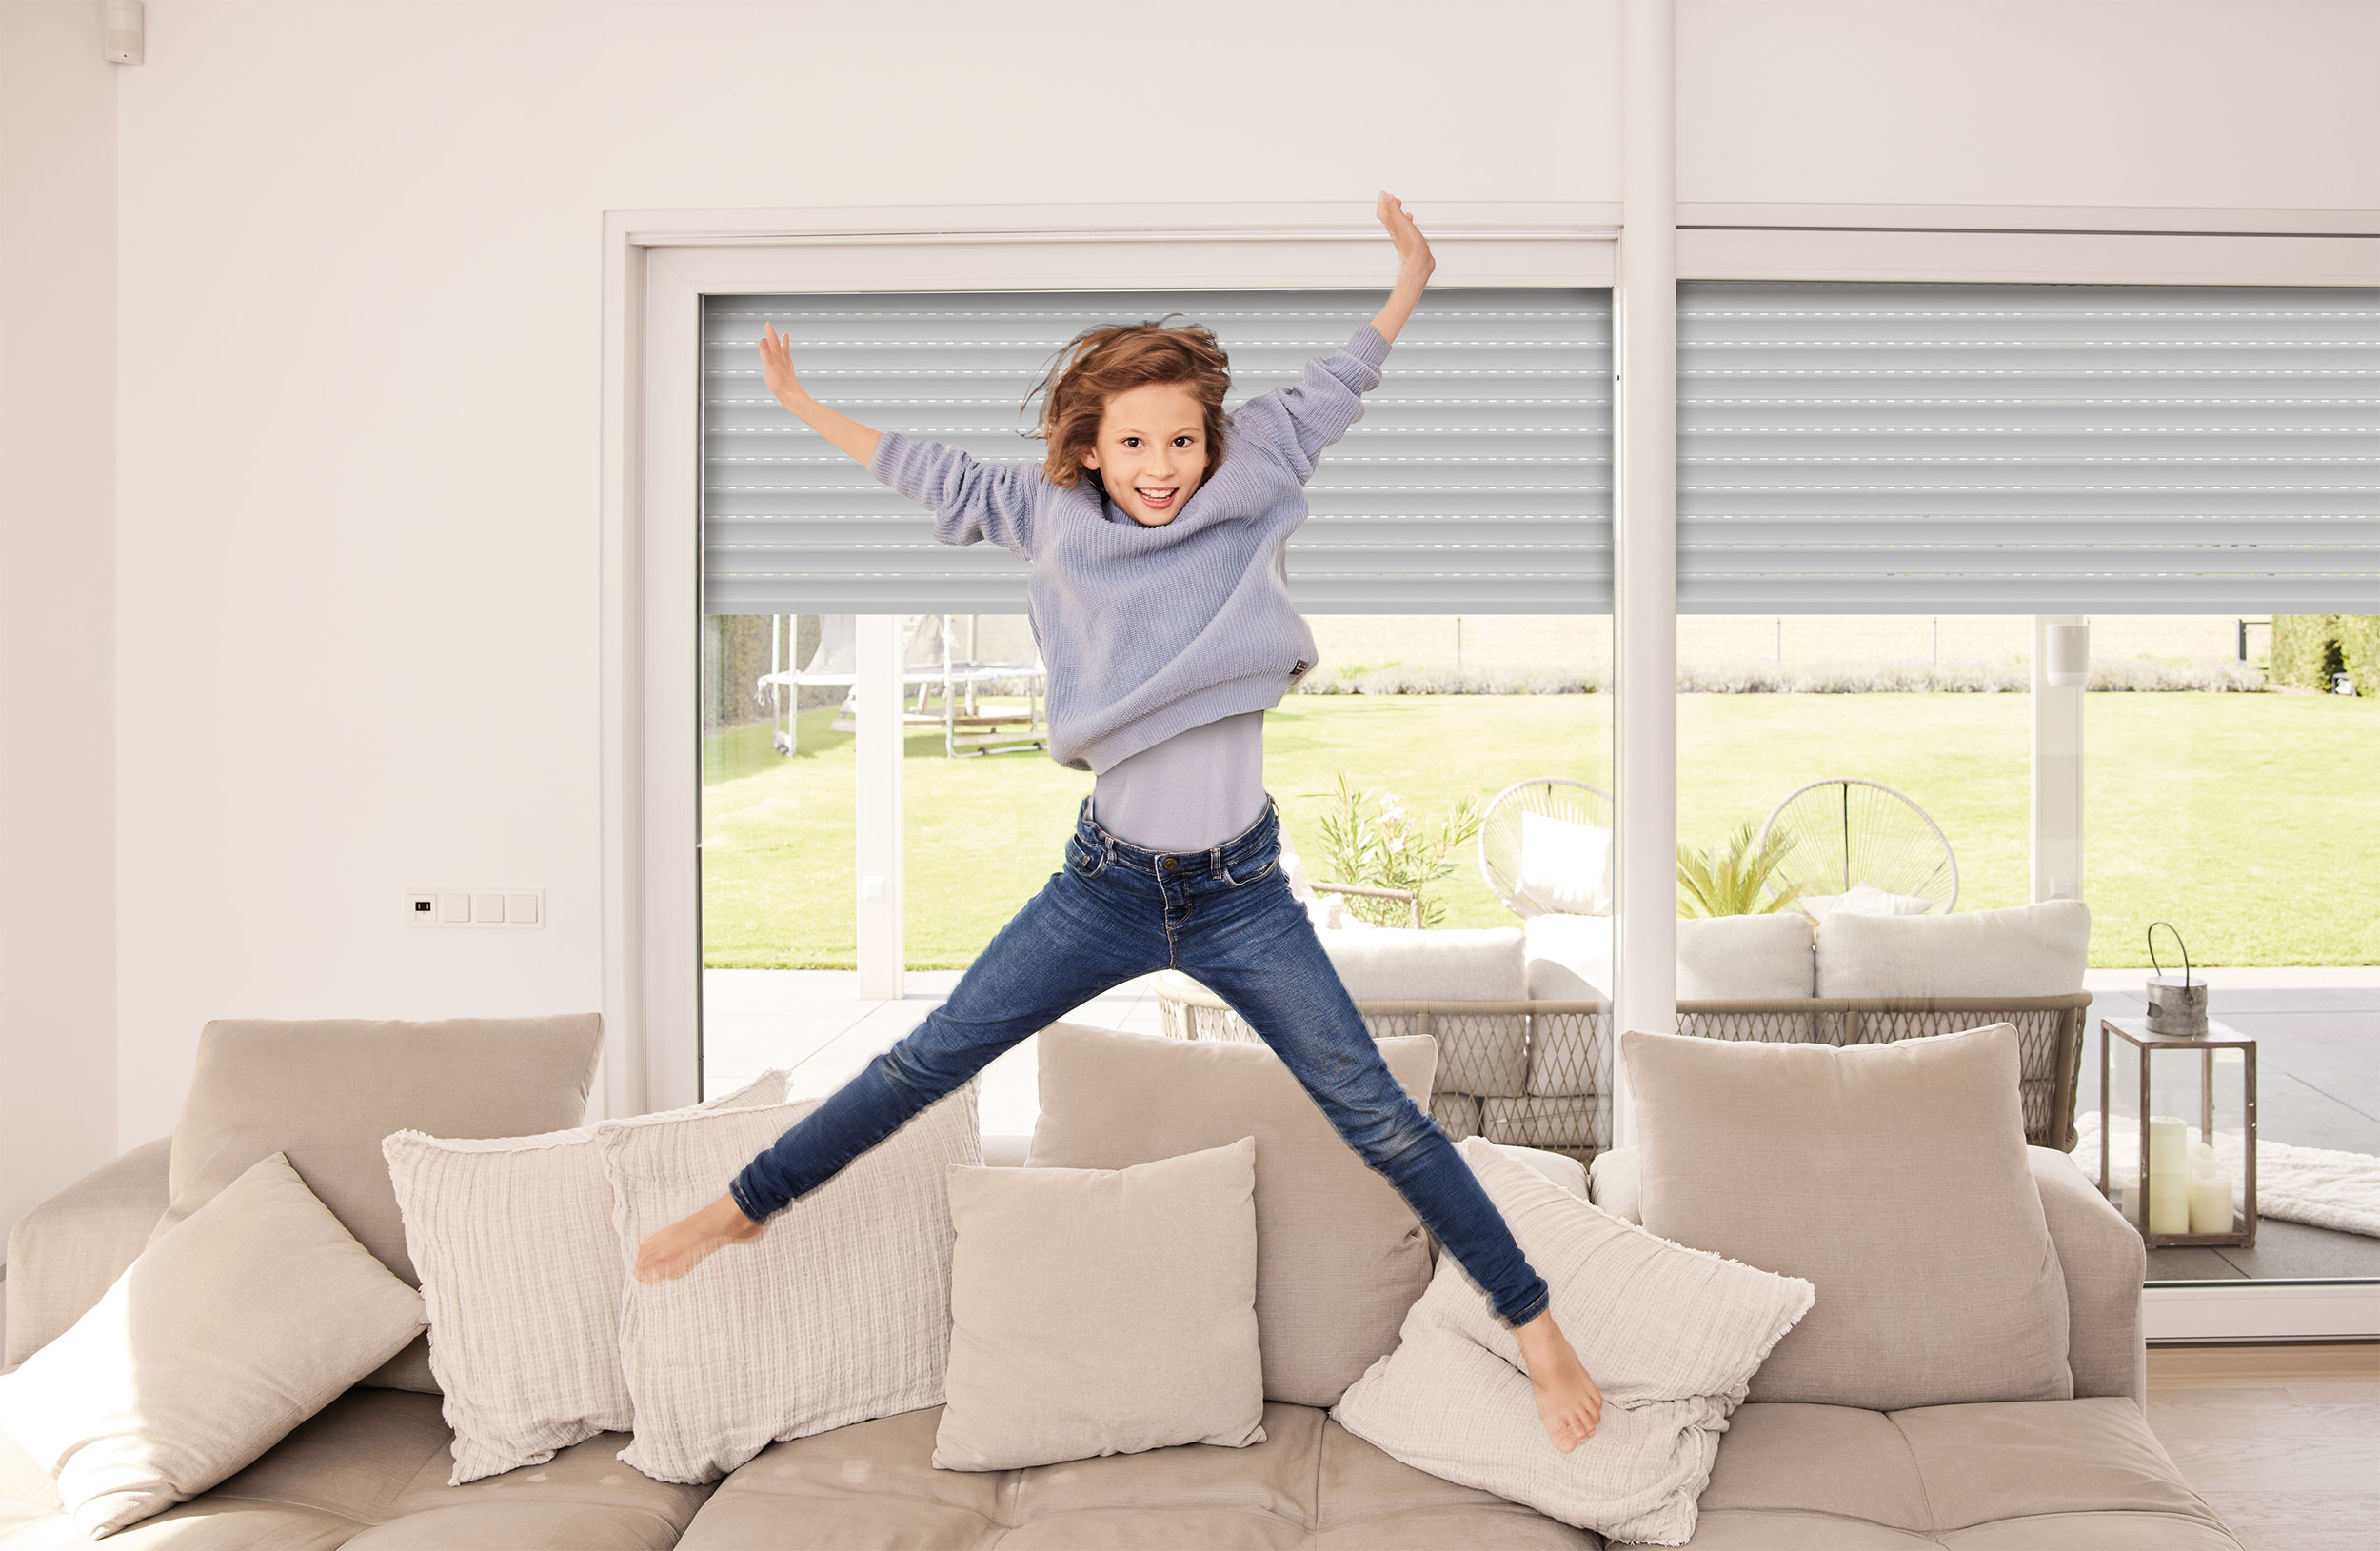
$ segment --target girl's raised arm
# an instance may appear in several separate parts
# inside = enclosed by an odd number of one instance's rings
[[[1435,262],[1426,240],[1398,200],[1383,191],[1378,196],[1375,212],[1395,244],[1398,262],[1398,276],[1389,301],[1373,321],[1373,326],[1386,341],[1393,343],[1413,311],[1434,271]]]
[[[864,466],[871,464],[882,433],[819,403],[802,388],[792,368],[789,340],[775,333],[772,323],[764,323],[764,334],[759,345],[765,385],[783,406],[843,451]]]
[[[766,386],[784,408],[880,479],[937,513],[936,537],[944,544],[965,545],[987,539],[1029,559],[1032,552],[1032,511],[1036,483],[1032,471],[1012,465],[982,464],[963,452],[938,443],[895,436],[887,448],[886,434],[820,404],[800,386],[792,367],[789,342],[767,322],[759,346]],[[876,467],[881,449],[887,467]]]

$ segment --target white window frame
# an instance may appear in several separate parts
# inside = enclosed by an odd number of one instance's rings
[[[619,1116],[692,1103],[699,1098],[698,721],[700,311],[705,294],[1010,289],[1116,290],[1315,288],[1387,288],[1392,256],[1367,205],[1254,206],[887,209],[725,212],[617,212],[607,219],[604,571],[604,1004],[607,1044],[599,1093],[605,1112]],[[1579,205],[1438,206],[1432,217],[1437,288],[1611,286],[1616,211]]]

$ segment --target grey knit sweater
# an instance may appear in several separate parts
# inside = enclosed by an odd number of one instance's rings
[[[990,540],[1030,561],[1029,615],[1049,673],[1050,756],[1066,766],[1099,772],[1183,730],[1231,715],[1273,706],[1317,662],[1313,634],[1288,599],[1282,559],[1283,541],[1308,515],[1304,488],[1320,452],[1340,438],[1359,413],[1361,394],[1378,385],[1389,343],[1367,322],[1334,355],[1310,361],[1300,382],[1253,398],[1231,415],[1222,455],[1171,523],[1149,528],[1112,509],[1095,480],[1059,487],[1035,465],[990,465],[942,444],[884,432],[869,467],[875,477],[936,512],[936,537],[953,546]]]

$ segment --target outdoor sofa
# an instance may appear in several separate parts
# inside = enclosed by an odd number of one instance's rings
[[[2058,902],[1944,916],[1830,915],[1816,925],[1796,911],[1678,922],[1678,1033],[1723,1040],[1850,1045],[1888,1043],[2005,1022],[2017,1027],[2021,1051],[2021,1089],[2028,1142],[2063,1151],[2075,1145],[2074,1108],[2089,994],[2082,989],[2091,919],[2082,902]],[[1588,1161],[1611,1144],[1613,917],[1547,913],[1519,927],[1431,931],[1378,927],[1325,928],[1318,932],[1375,1037],[1427,1033],[1440,1042],[1440,1065],[1430,1111],[1448,1135],[1545,1148]],[[1183,973],[1167,971],[1157,982],[1162,1028],[1177,1039],[1255,1040],[1255,1034],[1220,999]]]
[[[1600,1539],[1500,1498],[1403,1465],[1310,1405],[1264,1404],[1265,1442],[1243,1449],[1190,1444],[1027,1469],[975,1473],[931,1467],[940,1408],[914,1410],[774,1444],[712,1486],[650,1481],[615,1459],[628,1438],[609,1432],[564,1449],[547,1462],[449,1487],[449,1435],[437,1393],[356,1385],[228,1481],[111,1539],[126,1551],[228,1551],[231,1548],[486,1551],[536,1548],[984,1547],[1242,1545],[1275,1547],[1597,1547]],[[2037,1148],[2026,1152],[2066,1295],[2065,1354],[2075,1398],[1875,1409],[1857,1404],[1748,1403],[1735,1412],[1701,1505],[1694,1547],[1880,1551],[1884,1548],[2236,1548],[2236,1543],[2180,1477],[2145,1424],[2140,1240],[2062,1155]],[[88,1310],[146,1244],[168,1204],[172,1163],[170,1138],[128,1152],[33,1210],[10,1235],[7,1362],[15,1365]],[[0,1442],[0,1547],[14,1551],[83,1545],[45,1475]],[[1742,1197],[1789,1223],[1824,1222],[1831,1186],[1825,1180],[1744,1179]],[[319,1152],[337,1136],[342,1099],[316,1081],[288,1084],[290,1131],[304,1130]],[[1611,1211],[1634,1214],[1630,1153],[1604,1157],[1597,1183]],[[1590,1187],[1575,1160],[1513,1148],[1510,1152],[1576,1195]],[[247,1145],[274,1146],[274,1115],[249,1100]],[[985,1137],[986,1163],[1021,1165],[1027,1139]],[[1924,1376],[1890,1371],[1872,1382],[1904,1394]],[[453,1092],[446,1075],[426,1070],[411,1080],[423,1092]],[[327,1202],[360,1182],[330,1180]]]

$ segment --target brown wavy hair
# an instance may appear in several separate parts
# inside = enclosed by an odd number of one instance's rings
[[[1063,347],[1032,392],[1042,400],[1035,434],[1045,441],[1044,473],[1056,485],[1070,488],[1090,472],[1081,460],[1096,447],[1098,428],[1107,402],[1116,394],[1140,387],[1162,384],[1187,387],[1202,405],[1208,477],[1222,460],[1226,425],[1223,403],[1230,380],[1227,355],[1210,331],[1195,325],[1169,326],[1164,319],[1085,329]]]

